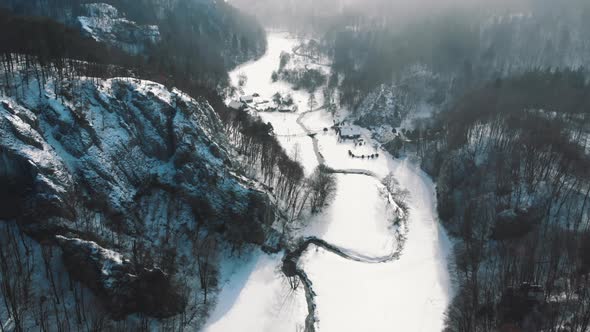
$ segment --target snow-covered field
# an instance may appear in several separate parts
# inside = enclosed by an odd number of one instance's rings
[[[392,170],[400,184],[412,192],[408,204],[410,209],[408,238],[400,259],[395,261],[381,264],[365,264],[347,260],[320,249],[308,251],[302,259],[302,266],[314,284],[319,320],[318,331],[441,331],[443,327],[444,312],[452,296],[447,267],[447,257],[449,253],[449,241],[440,225],[436,222],[434,189],[432,182],[408,160],[392,162]]]
[[[310,220],[306,228],[300,231],[301,236],[316,236],[337,247],[369,257],[381,257],[395,252],[397,243],[391,225],[392,210],[379,179],[393,173],[401,186],[410,192],[407,240],[400,258],[386,263],[372,264],[351,261],[312,245],[301,259],[300,264],[312,282],[316,296],[318,323],[318,331],[442,331],[444,312],[452,296],[447,266],[450,245],[445,233],[437,222],[436,205],[433,182],[409,160],[394,160],[370,140],[370,132],[363,130],[364,145],[358,145],[353,141],[340,142],[334,130],[323,131],[332,126],[335,120],[325,111],[307,113],[301,120],[309,131],[317,132],[319,151],[328,166],[338,170],[360,170],[376,176],[345,174],[337,174],[337,192],[330,206],[321,214]],[[291,293],[279,271],[280,257],[257,253],[244,265],[234,266],[234,270],[224,269],[225,285],[206,331],[299,331],[303,326],[307,309],[303,291]],[[243,89],[245,93],[258,93],[265,99],[277,92],[290,92],[289,86],[284,83],[271,83],[270,75],[278,66],[280,52],[292,50],[297,41],[282,33],[269,33],[268,53],[258,61],[243,65],[230,74],[233,82],[237,84],[239,74],[247,75],[248,79]],[[296,155],[309,173],[318,163],[311,140],[297,123],[298,114],[260,113],[264,120],[272,123],[278,138],[287,151]],[[299,113],[306,111],[307,92],[292,92],[299,105]],[[380,154],[377,159],[350,158],[349,150],[356,155]]]
[[[292,291],[287,280],[280,273],[281,255],[267,255],[259,251],[248,254],[246,261],[230,259],[225,261],[220,272],[225,276],[217,305],[204,329],[207,332],[252,331],[270,332],[277,331],[302,331],[307,310],[304,293],[302,288]]]
[[[383,257],[389,255],[395,250],[396,244],[391,229],[392,224],[386,215],[393,215],[383,191],[380,182],[373,178],[362,175],[341,174],[336,175],[338,187],[334,200],[322,213],[312,218],[307,227],[303,230],[302,235],[307,236],[314,236],[322,239],[333,245],[359,253],[365,256]]]

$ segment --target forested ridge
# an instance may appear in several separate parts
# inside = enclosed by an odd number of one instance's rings
[[[459,9],[421,18],[405,23],[373,21],[362,16],[352,23],[345,21],[336,24],[323,34],[324,51],[332,57],[334,70],[343,77],[340,88],[343,103],[354,108],[358,106],[364,97],[382,84],[402,84],[412,81],[412,68],[417,66],[432,73],[433,80],[439,80],[443,94],[458,97],[473,85],[480,85],[487,81],[537,68],[577,68],[587,63],[590,56],[590,47],[588,43],[590,8],[584,1],[569,0],[559,6],[538,1],[537,6],[513,13],[509,11],[479,11],[471,9]]]
[[[241,13],[225,2],[186,0],[165,1],[157,0],[138,1],[114,0],[104,2],[125,13],[129,19],[145,24],[158,26],[161,38],[142,55],[146,57],[146,65],[153,67],[153,71],[160,71],[163,77],[176,76],[212,89],[227,86],[227,70],[240,63],[264,54],[266,42],[264,31],[255,20]],[[82,5],[97,1],[45,0],[25,1],[2,0],[0,6],[11,9],[15,14],[50,17],[69,26],[76,26],[76,18],[84,12]]]
[[[81,36],[78,30],[68,27],[49,18],[41,17],[35,17],[17,16],[7,9],[0,9],[0,23],[1,27],[0,36],[0,50],[8,58],[12,54],[24,56],[26,55],[34,57],[43,65],[53,61],[79,60],[102,65],[116,65],[131,69],[135,66],[141,65],[141,59],[128,55],[121,51],[97,42],[90,38]],[[4,61],[10,61],[5,57]]]
[[[157,81],[168,86],[181,86],[195,96],[213,96],[217,93],[210,87],[177,73],[167,73],[165,67],[154,66],[146,57],[130,55],[121,50],[98,42],[88,37],[82,36],[79,31],[46,17],[17,16],[7,10],[1,10],[0,15],[2,19],[0,35],[1,44],[0,49],[3,55],[3,60],[5,80],[4,88],[7,93],[16,92],[9,90],[17,85],[9,77],[10,73],[20,71],[24,65],[25,70],[33,69],[34,74],[44,80],[55,74],[61,78],[87,76],[99,78],[106,78],[120,76],[132,76]]]
[[[437,178],[438,209],[441,221],[457,241],[454,250],[455,261],[452,270],[459,287],[457,295],[448,311],[447,331],[509,331],[516,328],[525,331],[552,331],[567,327],[569,331],[587,331],[590,321],[589,313],[590,303],[587,240],[590,233],[589,215],[590,169],[588,112],[590,108],[589,89],[586,72],[582,70],[540,70],[490,82],[456,100],[448,111],[442,112],[427,124],[407,134],[413,139],[424,168]]]
[[[119,76],[133,76],[158,82],[170,87],[176,87],[194,96],[205,96],[214,100],[219,100],[218,91],[227,85],[227,67],[223,66],[217,69],[201,62],[201,57],[184,58],[193,65],[204,65],[208,70],[220,70],[213,76],[183,66],[181,62],[171,61],[167,54],[155,52],[145,56],[128,54],[118,48],[101,43],[82,35],[77,29],[43,16],[25,16],[17,15],[5,9],[0,11],[3,29],[0,33],[2,44],[0,48],[4,55],[3,62],[6,66],[6,73],[20,69],[15,67],[21,57],[27,67],[56,70],[61,74],[66,65],[70,68],[69,73],[77,75],[105,78]],[[38,75],[44,74],[43,70],[37,71]],[[170,50],[177,49],[170,46]],[[223,105],[219,101],[216,105]]]

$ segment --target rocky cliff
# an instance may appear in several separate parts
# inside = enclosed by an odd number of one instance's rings
[[[45,246],[61,252],[62,259],[53,263],[65,266],[70,278],[90,290],[113,319],[121,319],[136,313],[159,318],[172,317],[184,312],[198,301],[207,303],[207,296],[197,295],[215,282],[210,270],[211,239],[228,240],[234,248],[246,243],[267,245],[275,213],[271,198],[257,183],[235,173],[232,166],[233,154],[223,135],[218,117],[206,100],[195,100],[175,89],[170,90],[153,82],[121,78],[107,80],[79,79],[57,84],[51,81],[43,86],[30,79],[19,88],[18,97],[0,97],[0,220],[11,221],[18,229]],[[32,286],[33,292],[41,292],[40,282]],[[9,240],[2,243],[10,247]]]
[[[94,3],[81,5],[82,15],[77,17],[77,24],[80,30],[97,41],[105,43],[121,49],[130,54],[136,55],[145,54],[148,48],[157,44],[160,40],[160,33],[158,25],[140,25],[133,21],[129,20],[114,7],[110,5],[102,3]]]

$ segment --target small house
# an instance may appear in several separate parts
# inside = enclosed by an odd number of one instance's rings
[[[340,128],[340,137],[343,139],[357,139],[361,137],[361,132],[358,128],[350,126],[345,126]]]
[[[235,110],[241,110],[245,108],[245,104],[239,101],[231,101],[228,105],[229,108]]]
[[[248,95],[240,97],[240,101],[244,103],[252,103],[254,100],[254,96],[250,95]]]

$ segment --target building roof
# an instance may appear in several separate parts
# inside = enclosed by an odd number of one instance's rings
[[[242,108],[244,106],[242,102],[236,101],[231,101],[228,105],[228,107],[234,109],[238,110]]]
[[[245,95],[240,98],[241,101],[246,102],[252,102],[254,100],[254,96],[250,95]]]
[[[340,135],[346,137],[350,137],[361,136],[361,132],[359,128],[349,126],[345,126],[340,129]]]

